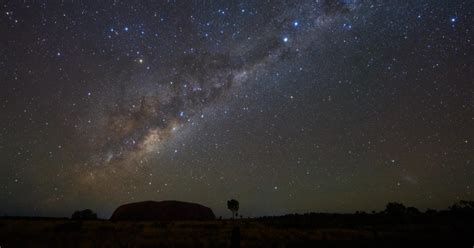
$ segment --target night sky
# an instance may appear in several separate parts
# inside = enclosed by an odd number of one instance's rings
[[[116,207],[124,203],[146,200],[179,200],[199,203],[211,207],[218,216],[230,217],[225,202],[231,198],[239,199],[242,215],[247,216],[275,215],[299,212],[345,212],[382,210],[387,202],[396,201],[420,208],[444,208],[461,199],[472,200],[474,184],[474,91],[473,2],[440,0],[386,1],[339,0],[185,1],[30,1],[4,1],[0,7],[0,215],[69,216],[74,210],[90,208],[106,219]]]

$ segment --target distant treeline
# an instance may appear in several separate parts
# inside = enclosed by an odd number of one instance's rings
[[[321,213],[289,214],[281,216],[269,216],[250,218],[276,227],[315,228],[325,227],[344,228],[353,228],[373,226],[402,224],[404,225],[412,223],[432,225],[449,224],[457,224],[474,226],[474,201],[465,201],[461,200],[444,210],[427,209],[424,213],[413,207],[405,207],[402,203],[394,202],[387,203],[385,210],[379,212],[373,211],[369,213],[362,211],[357,211],[353,214]],[[70,219],[76,220],[98,220],[97,215],[90,209],[79,211],[75,211]],[[0,219],[61,220],[69,219],[65,217],[43,217],[21,216],[12,216],[2,215]]]
[[[62,217],[48,217],[30,216],[14,216],[2,215],[4,216],[0,216],[0,219],[19,219],[36,220],[66,220],[70,218]]]
[[[368,228],[376,226],[378,228],[388,225],[407,225],[411,224],[431,226],[432,225],[444,225],[455,229],[467,226],[474,227],[474,201],[461,201],[444,210],[427,209],[424,213],[413,207],[405,207],[402,203],[392,202],[387,204],[385,210],[379,212],[373,211],[370,214],[363,211],[357,211],[353,214],[308,213],[302,214],[289,214],[281,216],[268,216],[255,218],[264,223],[276,227],[289,228]]]

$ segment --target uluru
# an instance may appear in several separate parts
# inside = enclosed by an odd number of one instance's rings
[[[115,210],[110,219],[115,221],[120,220],[151,220],[164,221],[187,220],[214,220],[215,216],[212,209],[195,203],[176,201],[144,201],[142,202],[138,202],[121,205]]]

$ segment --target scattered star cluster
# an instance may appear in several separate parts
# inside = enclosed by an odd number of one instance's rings
[[[196,202],[209,206],[219,215],[227,215],[225,202],[231,198],[239,199],[244,217],[314,211],[343,212],[379,210],[389,201],[397,201],[423,208],[442,208],[459,199],[471,199],[474,185],[474,62],[472,38],[473,3],[469,1],[364,1],[358,0],[246,1],[167,0],[163,1],[7,1],[0,6],[0,214],[66,216],[78,209],[92,208],[106,219],[119,204],[143,200],[178,200]]]

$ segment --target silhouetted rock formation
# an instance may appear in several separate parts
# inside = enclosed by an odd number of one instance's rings
[[[214,220],[215,216],[213,212],[210,208],[197,204],[193,203],[174,201],[163,201],[159,202],[151,201],[146,201],[144,202],[139,202],[122,205],[115,210],[110,219],[113,220],[166,220],[164,221],[173,220]]]

